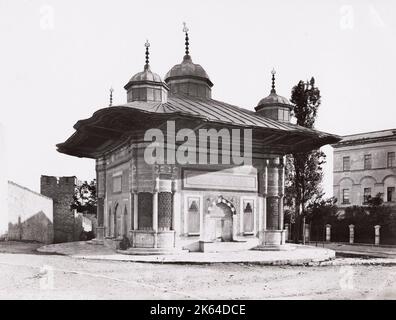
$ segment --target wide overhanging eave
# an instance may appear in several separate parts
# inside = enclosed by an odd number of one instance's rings
[[[174,118],[183,118],[189,121],[193,120],[198,121],[206,122],[207,125],[236,127],[253,129],[253,134],[258,133],[262,136],[269,137],[262,145],[262,149],[273,148],[279,150],[286,154],[288,153],[303,152],[319,148],[324,145],[337,143],[342,137],[291,125],[289,130],[269,128],[253,126],[243,126],[230,123],[211,121],[202,116],[197,115],[185,114],[177,111],[170,113],[161,113],[151,112],[130,107],[112,107],[99,110],[89,119],[81,120],[76,123],[74,127],[76,131],[72,136],[63,143],[57,145],[58,152],[79,157],[96,158],[98,155],[108,151],[128,134],[135,130],[135,124],[145,124],[147,128],[140,127],[144,130],[149,128],[148,123],[155,126],[155,122],[159,123]],[[118,119],[125,119],[129,128],[120,126]]]

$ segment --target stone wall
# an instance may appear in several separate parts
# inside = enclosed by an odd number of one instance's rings
[[[41,194],[42,194],[53,199],[54,225],[54,243],[75,241],[80,239],[75,235],[77,234],[75,226],[76,222],[74,210],[70,208],[77,183],[77,178],[73,176],[71,177],[61,177],[59,178],[51,176],[41,176]]]
[[[8,186],[8,233],[7,240],[23,240],[36,241],[48,244],[53,242],[54,235],[53,224],[53,201],[49,198],[9,181]]]

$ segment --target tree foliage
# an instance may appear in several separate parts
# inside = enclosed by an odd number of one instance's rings
[[[396,244],[396,211],[392,211],[392,208],[383,203],[381,193],[367,200],[367,205],[355,205],[345,208],[344,212],[337,207],[335,198],[325,199],[321,199],[309,205],[307,209],[307,221],[311,226],[311,236],[317,240],[325,241],[325,236],[324,232],[326,223],[331,225],[331,240],[334,241],[344,242],[349,241],[349,225],[355,225],[355,242],[360,243],[374,243],[374,225],[381,225],[380,235],[380,241],[384,244]]]
[[[321,187],[321,183],[323,179],[323,165],[325,162],[325,154],[319,150],[314,150],[309,152],[298,152],[287,156],[286,169],[286,183],[285,187],[286,199],[286,205],[291,208],[292,215],[291,220],[297,222],[297,226],[295,234],[295,241],[298,241],[300,227],[299,227],[301,215],[306,214],[308,206],[320,200],[323,195],[323,191]],[[291,101],[294,106],[291,114],[296,118],[297,125],[312,129],[314,126],[321,100],[320,90],[315,85],[315,79],[312,77],[310,81],[306,83],[299,81],[297,85],[292,88]]]
[[[330,198],[324,199],[318,199],[318,200],[308,205],[307,212],[307,218],[308,222],[313,224],[318,225],[324,226],[325,224],[329,224],[333,223],[333,221],[338,219],[338,214],[339,210],[337,204],[337,199],[334,197]]]
[[[76,209],[78,212],[83,213],[96,214],[97,203],[96,182],[96,178],[89,183],[85,180],[80,186],[76,186],[72,204],[71,205],[71,209]]]

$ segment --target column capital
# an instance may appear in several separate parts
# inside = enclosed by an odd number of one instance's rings
[[[270,167],[279,167],[281,163],[281,161],[279,157],[277,157],[273,158],[267,159],[267,166]]]

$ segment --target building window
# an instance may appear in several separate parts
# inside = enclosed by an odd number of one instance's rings
[[[371,197],[371,188],[364,188],[363,204],[367,204]]]
[[[388,152],[387,157],[387,166],[388,168],[395,167],[396,165],[396,156],[395,152]]]
[[[348,156],[344,157],[343,158],[343,171],[349,171],[350,169],[350,157]]]
[[[372,159],[371,154],[366,154],[368,155],[364,155],[364,168],[365,170],[373,168],[372,167]]]
[[[200,233],[200,198],[196,197],[189,197],[187,201],[187,230],[188,234],[193,235],[199,235]]]
[[[245,200],[243,203],[243,230],[244,234],[253,234],[254,232],[254,204],[252,200]]]
[[[395,187],[388,187],[387,190],[387,201],[390,202],[395,201]]]
[[[349,189],[343,189],[342,192],[342,199],[343,199],[342,203],[345,204],[349,204],[350,202],[350,196]]]
[[[289,111],[286,109],[278,109],[278,119],[281,121],[289,121]]]
[[[113,193],[120,193],[122,190],[122,176],[121,175],[113,177]]]

